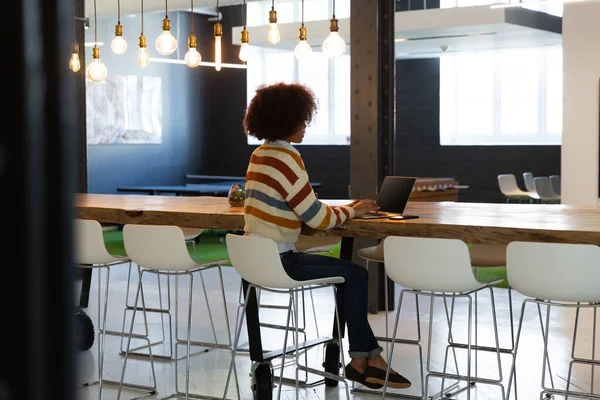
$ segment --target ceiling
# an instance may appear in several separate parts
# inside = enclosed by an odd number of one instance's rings
[[[117,10],[118,0],[96,0],[97,16],[112,16],[117,14]],[[141,0],[121,0],[121,11],[122,15],[139,13],[141,9]],[[155,12],[160,11],[164,12],[165,8],[165,0],[144,0],[144,12]],[[191,5],[190,0],[168,0],[168,10],[189,10]],[[194,0],[194,9],[207,8],[214,10],[216,6],[216,0]],[[219,0],[219,6],[226,6],[243,4],[243,0]],[[92,16],[94,7],[93,0],[85,0],[86,14],[88,17]],[[259,0],[246,0],[249,2]]]
[[[533,47],[557,45],[562,44],[562,18],[538,11],[522,8],[497,8],[493,9],[488,6],[467,7],[396,12],[395,17],[396,58],[401,59],[438,57],[460,52],[467,52],[523,47]],[[308,42],[316,50],[320,48],[323,41],[329,33],[327,20],[305,22],[308,32]],[[279,24],[281,40],[278,44],[278,48],[293,49],[298,43],[298,23],[293,23]],[[273,47],[266,40],[268,26],[249,27],[251,46]],[[350,44],[350,18],[339,20],[340,35]],[[233,27],[231,38],[237,44],[241,27]]]

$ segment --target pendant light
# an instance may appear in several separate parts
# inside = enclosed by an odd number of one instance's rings
[[[188,51],[185,55],[185,62],[188,67],[194,68],[198,66],[202,60],[201,55],[197,50],[197,40],[194,34],[194,5],[193,0],[191,0],[191,9],[190,13],[191,19],[190,24],[191,28],[191,32],[188,38]]]
[[[159,36],[156,41],[156,48],[159,53],[163,55],[171,55],[176,51],[177,47],[177,41],[175,37],[171,34],[170,29],[170,21],[168,17],[168,0],[165,0],[165,17],[162,22],[162,32]]]
[[[277,23],[277,12],[275,11],[274,4],[275,0],[272,0],[272,7],[269,13],[269,22],[268,39],[269,43],[273,44],[277,44],[280,40],[280,35]]]
[[[243,29],[240,35],[241,45],[239,55],[239,59],[244,62],[248,61],[249,45],[249,33],[246,28],[246,23],[247,7],[246,0],[244,0],[243,5]]]
[[[69,68],[74,72],[75,72],[79,71],[81,66],[79,58],[79,45],[77,41],[75,41],[72,46],[72,52],[71,57],[69,63]]]
[[[98,41],[97,36],[97,21],[96,4],[96,0],[94,0],[94,18],[95,40],[94,46],[92,50],[92,60],[91,64],[87,68],[87,74],[88,78],[94,82],[101,82],[106,78],[107,74],[107,69],[105,65],[100,61],[100,50],[97,46]]]
[[[221,41],[223,33],[223,28],[219,21],[219,1],[217,0],[217,6],[216,10],[217,16],[217,21],[214,27],[215,49],[215,70],[220,72],[221,68]]]
[[[74,72],[78,72],[81,66],[79,56],[79,45],[77,41],[77,22],[79,19],[75,14],[75,8],[73,17],[75,22],[74,25],[74,32],[75,40],[71,47],[72,53],[71,51],[71,56],[69,62],[69,69]]]
[[[339,34],[338,20],[335,16],[335,0],[333,0],[333,8],[332,19],[330,19],[330,33],[328,37],[324,40],[322,47],[322,51],[326,54],[328,58],[332,59],[336,59],[340,57],[345,53],[346,49],[346,44],[343,38]]]
[[[138,64],[142,67],[146,67],[149,62],[149,58],[148,54],[146,37],[144,35],[144,0],[141,0],[141,34],[138,42],[139,46],[138,57]]]
[[[297,59],[302,61],[308,58],[312,52],[312,48],[307,41],[307,30],[304,25],[304,0],[302,0],[302,18],[301,27],[299,30],[299,43],[295,48],[294,53]]]
[[[115,27],[115,36],[111,43],[111,47],[112,51],[116,54],[123,54],[127,48],[127,44],[123,37],[123,29],[120,18],[121,13],[121,9],[120,0],[118,0],[118,21]]]

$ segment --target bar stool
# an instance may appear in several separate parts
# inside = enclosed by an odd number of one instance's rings
[[[343,277],[334,277],[304,281],[297,281],[289,277],[283,267],[277,247],[274,241],[268,238],[227,234],[226,239],[227,247],[232,264],[241,277],[250,284],[245,299],[241,317],[236,330],[233,351],[233,355],[226,385],[226,395],[232,369],[235,365],[235,356],[239,341],[248,299],[252,288],[277,293],[284,293],[289,295],[288,309],[286,327],[284,335],[282,360],[281,365],[285,365],[286,354],[293,352],[298,355],[300,351],[298,337],[299,331],[297,323],[294,329],[295,337],[293,350],[288,351],[287,343],[291,314],[294,313],[294,320],[298,321],[299,306],[298,299],[298,292],[330,286],[336,299],[336,290],[335,285],[345,282]],[[331,379],[343,382],[346,388],[346,395],[349,400],[349,391],[344,371],[341,375],[321,371],[301,364],[296,356],[296,399],[299,399],[299,383],[298,374],[301,370]],[[338,314],[337,301],[335,301],[335,314],[338,337],[341,355],[341,363],[345,366],[341,332]],[[280,400],[284,368],[280,368],[280,374],[277,398]]]
[[[507,276],[510,286],[527,297],[522,304],[515,346],[515,358],[510,375],[516,374],[515,367],[526,304],[531,303],[547,306],[545,326],[544,350],[540,399],[554,395],[590,399],[600,399],[600,394],[594,392],[594,382],[593,368],[600,365],[600,360],[596,359],[595,349],[596,333],[596,313],[600,303],[600,247],[595,245],[581,244],[518,242],[509,243],[507,250]],[[566,390],[546,387],[545,383],[548,354],[550,311],[552,307],[576,308],[572,348]],[[575,351],[579,318],[579,311],[583,308],[593,308],[592,358],[575,357]],[[570,391],[573,364],[592,365],[592,376],[590,392]],[[508,394],[510,395],[511,388],[509,380]]]
[[[123,386],[148,392],[148,394],[156,394],[156,379],[153,358],[150,350],[150,365],[153,385],[149,386],[123,382],[123,377],[120,382],[103,379],[106,335],[125,337],[129,335],[124,332],[112,331],[106,329],[109,294],[110,272],[111,268],[120,265],[131,264],[131,258],[111,255],[107,250],[104,240],[102,227],[97,220],[74,219],[74,239],[75,243],[74,262],[77,267],[95,269],[98,273],[97,279],[98,287],[97,315],[98,321],[98,381],[86,384],[82,387],[98,384],[98,399],[102,399],[103,385],[108,384]],[[135,334],[136,339],[145,340],[149,344],[147,319],[144,312],[144,318],[145,334]],[[106,270],[104,296],[102,296],[102,270]],[[104,297],[102,311],[101,309],[102,297]]]
[[[404,287],[400,294],[392,337],[392,343],[388,358],[388,369],[381,399],[385,399],[387,391],[387,378],[393,357],[394,344],[398,341],[405,344],[415,345],[419,347],[422,397],[416,396],[406,396],[417,399],[428,398],[428,383],[430,377],[442,378],[442,394],[444,390],[444,379],[466,381],[467,400],[471,398],[471,390],[473,382],[500,386],[502,393],[502,399],[506,399],[504,387],[502,383],[502,368],[494,296],[491,286],[502,282],[502,280],[485,283],[477,282],[473,274],[468,247],[464,242],[454,239],[425,238],[389,236],[384,240],[384,254],[387,276],[396,283]],[[446,316],[450,332],[450,343],[446,348],[446,352],[443,371],[435,371],[431,369],[431,349],[433,329],[434,304],[435,298],[449,299],[465,298],[468,303],[468,311],[467,344],[452,341],[452,322],[446,310]],[[430,297],[429,320],[429,329],[426,370],[428,374],[423,379],[423,373],[420,328],[417,328],[418,336],[417,340],[396,338],[404,293]],[[489,289],[495,346],[481,346],[472,344],[472,294]],[[496,354],[498,369],[498,378],[491,378],[472,375],[471,354],[472,350],[492,352]],[[449,348],[455,352],[457,348],[467,350],[467,375],[460,375],[455,355],[456,373],[448,373],[446,370]]]
[[[168,317],[169,351],[167,354],[153,354],[154,359],[166,359],[168,360],[173,358],[173,331],[175,331],[176,341],[180,341],[178,329],[173,327],[173,322],[171,302],[170,275],[166,275],[167,281],[167,292],[165,296],[161,282],[161,275],[157,274],[157,281],[159,301],[159,307],[146,308],[146,313],[155,313],[161,316],[161,337],[157,342],[152,342],[150,346],[154,347],[165,342],[166,338],[164,319],[165,313]],[[180,227],[184,234],[185,243],[191,243],[195,259],[199,260],[196,243],[196,241],[203,231],[203,228],[196,228]],[[199,274],[204,296],[207,306],[208,314],[215,342],[217,343],[217,336],[205,282],[201,271]],[[129,269],[126,293],[126,306],[123,314],[122,327],[122,331],[125,331],[126,317],[128,311],[134,310],[134,305],[129,304],[131,273],[131,264]],[[174,296],[175,306],[175,327],[178,326],[179,313],[177,312],[179,299],[179,276],[175,274],[175,292]],[[149,347],[145,345],[130,349],[129,354],[141,357],[149,357],[148,353],[139,351]],[[121,341],[120,354],[124,355],[123,341]],[[215,260],[215,263],[223,264],[228,260]],[[138,265],[138,280],[142,271]],[[166,297],[166,306],[162,303]]]
[[[223,282],[220,263],[199,263],[191,257],[188,251],[183,230],[178,226],[126,224],[123,229],[123,236],[125,248],[132,261],[141,267],[141,274],[137,289],[122,374],[124,376],[128,358],[136,313],[140,296],[144,305],[143,274],[152,274],[172,276],[189,276],[188,308],[187,319],[187,336],[183,339],[177,339],[175,343],[175,352],[176,364],[178,360],[178,345],[186,345],[186,382],[184,392],[179,389],[178,373],[175,373],[175,392],[165,398],[171,398],[180,396],[210,398],[222,398],[189,393],[191,345],[218,348],[226,348],[231,352],[231,337],[227,307],[224,293],[221,289],[224,311],[224,318],[227,330],[228,344],[224,345],[217,343],[200,342],[191,340],[192,326],[193,280],[194,274],[214,268],[218,270],[222,290]],[[237,374],[234,370],[236,378],[237,384]]]

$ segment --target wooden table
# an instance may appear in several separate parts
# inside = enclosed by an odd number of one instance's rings
[[[600,208],[588,208],[554,204],[513,204],[441,202],[409,202],[404,213],[420,215],[418,219],[402,221],[380,220],[352,220],[338,228],[327,231],[315,231],[307,227],[303,229],[303,234],[332,235],[346,237],[382,238],[392,235],[462,239],[468,243],[487,243],[506,244],[515,240],[529,241],[600,244]],[[195,227],[209,229],[244,230],[243,208],[230,207],[225,198],[204,196],[194,197],[131,195],[77,194],[74,199],[75,215],[80,218],[95,219],[101,222],[123,224],[131,223],[142,224],[170,224],[185,227]],[[350,200],[322,200],[328,204],[345,204]]]
[[[438,202],[408,202],[406,214],[419,214],[420,218],[403,221],[379,220],[353,220],[335,229],[317,232],[307,228],[302,231],[306,234],[321,234],[342,236],[342,256],[346,259],[354,237],[381,238],[391,235],[448,238],[457,238],[469,243],[494,243],[505,244],[516,240],[527,241],[560,242],[600,244],[600,208],[588,208],[551,204],[493,204]],[[74,197],[75,217],[97,220],[101,222],[123,224],[133,223],[142,224],[170,224],[185,227],[194,227],[212,229],[243,230],[244,222],[243,209],[230,207],[226,199],[219,197],[191,197],[124,195],[79,194]],[[294,351],[294,346],[264,353],[261,340],[259,315],[255,290],[251,289],[246,311],[246,320],[251,361],[263,363],[287,353]],[[302,350],[316,345],[337,346],[333,341],[336,330],[334,326],[334,335],[311,340],[299,345]],[[328,204],[344,204],[349,200],[328,200]],[[245,294],[249,290],[248,282],[242,280]],[[326,356],[325,363],[338,364]],[[335,350],[325,351],[325,355],[336,354]],[[345,322],[339,321],[342,328]]]

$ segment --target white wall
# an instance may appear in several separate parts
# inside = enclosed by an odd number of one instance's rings
[[[563,130],[561,160],[561,181],[562,203],[585,206],[596,206],[598,202],[599,156],[599,116],[600,102],[599,98],[600,72],[600,1],[565,4],[563,18],[563,69],[564,73],[563,114]]]

